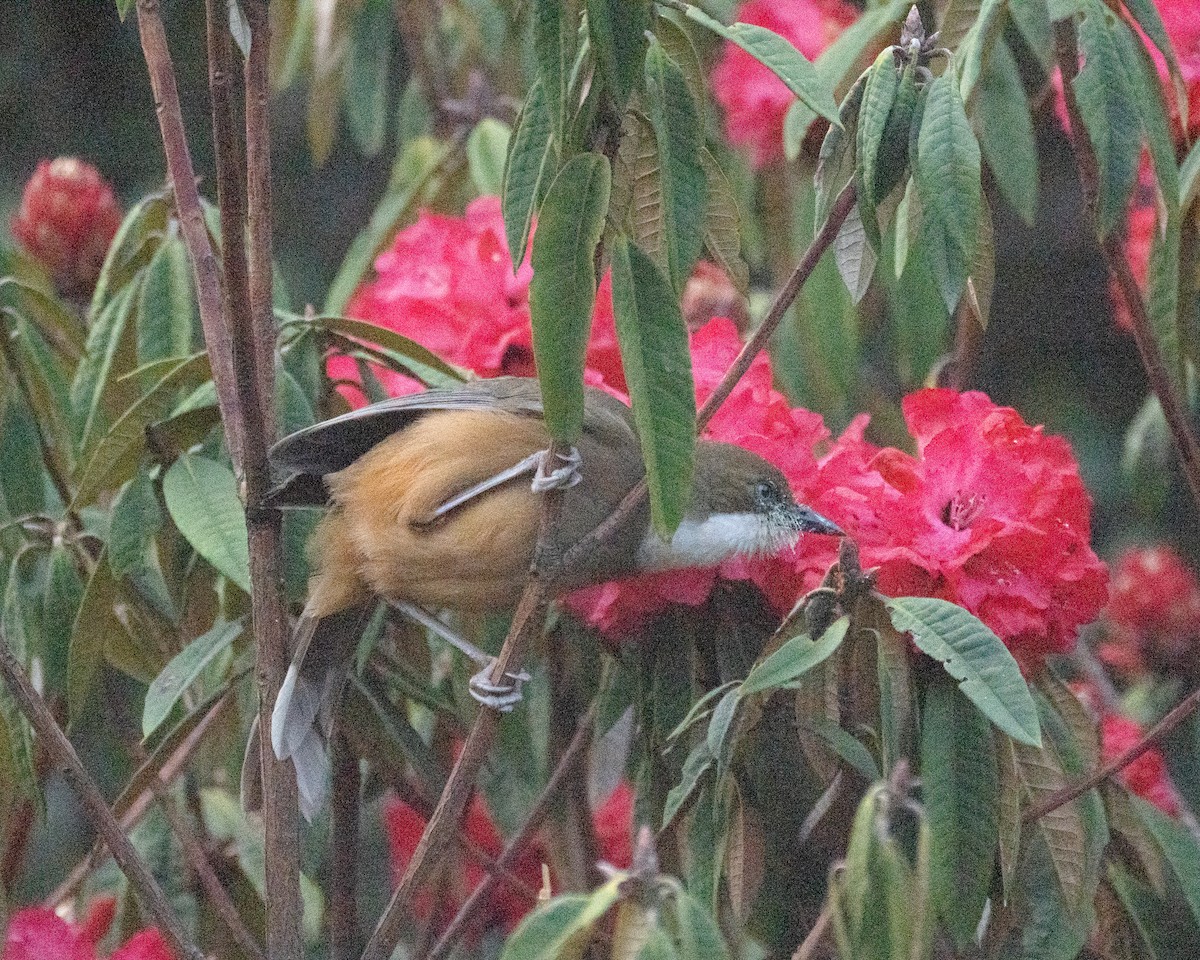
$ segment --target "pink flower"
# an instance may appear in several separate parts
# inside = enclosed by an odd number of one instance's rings
[[[1177,816],[1179,811],[1179,799],[1167,772],[1164,758],[1159,748],[1151,747],[1121,771],[1121,779],[1130,791],[1151,803],[1170,816]],[[1139,742],[1144,732],[1136,722],[1119,714],[1109,714],[1101,721],[1102,761],[1108,763]]]
[[[74,926],[50,910],[38,907],[26,907],[10,917],[1,960],[98,960],[97,944],[106,934],[114,918],[116,902],[114,897],[102,897],[93,902],[81,924]],[[175,960],[175,956],[157,929],[149,928],[134,935],[111,955],[110,960]]]
[[[60,157],[52,161],[42,160],[25,187],[19,211],[12,224],[13,235],[29,254],[51,274],[57,287],[66,294],[87,294],[95,284],[111,242],[121,223],[122,214],[111,187],[94,166],[75,157]]]
[[[725,113],[726,136],[732,144],[749,149],[754,167],[763,167],[782,158],[782,138],[785,116],[795,97],[769,69],[734,44],[726,42],[721,60],[711,74],[714,94]],[[738,21],[765,27],[784,37],[810,61],[815,60],[859,14],[854,7],[839,0],[750,0],[738,9]]]
[[[376,279],[360,287],[346,308],[348,314],[408,336],[449,361],[487,377],[503,374],[534,375],[528,288],[533,274],[528,254],[514,275],[498,197],[483,196],[470,203],[461,219],[422,211],[416,223],[400,231],[390,247],[375,260]],[[599,287],[587,366],[607,384],[620,390],[625,388],[611,303],[611,281],[606,275]],[[328,360],[327,371],[349,403],[359,407],[365,402],[355,360],[337,354]],[[380,367],[371,368],[389,396],[418,391],[417,382]]]
[[[1098,651],[1101,659],[1121,673],[1133,678],[1150,670],[1163,674],[1189,674],[1195,670],[1191,665],[1200,635],[1200,582],[1172,548],[1161,546],[1127,551],[1121,558],[1112,577],[1111,596],[1107,614],[1109,637]]]

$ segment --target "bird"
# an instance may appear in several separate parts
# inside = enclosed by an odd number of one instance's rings
[[[770,554],[794,545],[803,533],[842,535],[838,525],[796,501],[781,470],[740,446],[701,439],[696,444],[691,500],[676,531],[666,540],[655,531],[644,499],[611,536],[568,567],[554,563],[605,520],[646,473],[632,410],[621,400],[595,387],[586,387],[582,432],[572,453],[552,462],[539,383],[534,378],[496,377],[384,400],[300,430],[279,441],[270,452],[272,467],[284,477],[268,501],[276,507],[328,507],[308,543],[313,565],[308,597],[295,629],[294,656],[272,712],[272,747],[278,759],[294,761],[302,811],[308,819],[323,805],[330,773],[326,745],[336,707],[362,627],[380,599],[398,604],[438,630],[430,611],[478,612],[511,610],[525,587],[539,534],[542,492],[562,487],[560,514],[543,547],[550,591],[556,595],[640,572],[716,565],[734,555]],[[488,664],[473,678],[472,693],[486,705],[505,711],[520,697],[521,674],[492,686]],[[254,810],[261,797],[257,721],[251,731],[242,778],[243,806]]]

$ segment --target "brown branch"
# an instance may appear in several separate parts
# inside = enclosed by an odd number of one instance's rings
[[[107,805],[100,791],[83,766],[71,744],[32,685],[4,637],[0,634],[0,674],[14,699],[80,801],[86,816],[108,845],[114,858],[149,915],[162,932],[171,948],[178,956],[192,960],[203,960],[204,954],[190,941],[184,926],[146,864],[137,852]]]
[[[1129,308],[1138,348],[1152,388],[1161,405],[1194,498],[1200,506],[1200,447],[1189,425],[1185,409],[1175,390],[1155,341],[1145,301],[1133,275],[1122,241],[1113,235],[1101,241],[1101,249],[1111,274],[1116,281]],[[1120,772],[1188,718],[1200,705],[1200,688],[1192,692],[1165,716],[1135,744],[1079,782],[1055,792],[1042,803],[1022,814],[1024,822],[1034,822]],[[1078,58],[1073,34],[1068,24],[1058,27],[1056,49],[1070,125],[1071,140],[1078,165],[1088,217],[1094,225],[1099,176],[1097,159],[1084,126],[1072,83],[1078,69]]]
[[[217,394],[218,403],[235,468],[239,468],[242,460],[241,418],[238,414],[236,387],[228,333],[222,317],[219,269],[208,236],[183,122],[175,76],[158,0],[138,0],[138,29],[151,83],[167,165],[182,233],[192,265],[196,284],[199,313]]]
[[[340,728],[336,728],[330,743],[332,766],[332,790],[330,835],[329,921],[331,960],[352,960],[359,955],[361,944],[357,906],[357,878],[358,868],[361,776],[358,758]]]
[[[168,791],[167,786],[158,775],[151,780],[151,788],[167,821],[170,828],[180,843],[188,866],[196,875],[211,905],[242,953],[252,960],[265,960],[261,947],[242,920],[228,891],[217,876],[210,861],[209,854],[187,820],[176,807],[175,800]]]
[[[526,851],[533,835],[547,815],[564,782],[575,767],[576,762],[590,743],[596,715],[594,704],[580,719],[573,737],[562,754],[553,773],[524,821],[510,839],[496,862],[497,871],[511,869],[520,854]],[[440,960],[451,948],[492,893],[503,874],[495,871],[485,878],[469,896],[428,954],[426,960]]]

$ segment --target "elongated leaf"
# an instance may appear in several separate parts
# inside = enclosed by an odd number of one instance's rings
[[[684,809],[688,802],[696,792],[715,759],[706,740],[696,745],[685,760],[680,783],[671,788],[667,796],[663,811],[663,829],[667,829]]]
[[[114,575],[119,578],[145,565],[150,542],[161,528],[163,519],[152,481],[146,473],[140,472],[122,489],[113,503],[108,542],[108,561]]]
[[[707,69],[702,61],[683,18],[675,10],[659,7],[654,34],[672,61],[682,70],[702,127],[707,117],[707,105],[709,97]]]
[[[504,165],[508,153],[511,131],[507,124],[490,117],[479,122],[468,137],[466,148],[469,169],[471,178],[479,192],[486,195],[499,194],[503,188]]]
[[[515,271],[523,261],[534,219],[554,174],[555,156],[552,124],[542,82],[538,79],[531,87],[512,135],[503,178],[502,204],[507,239]]]
[[[979,212],[981,200],[980,175],[980,150],[972,132],[952,76],[945,74],[929,84],[919,135],[915,177],[922,208],[925,251],[948,311],[952,314],[963,292],[977,241]]]
[[[532,319],[534,352],[539,374],[548,430],[557,441],[571,443],[578,437],[583,421],[583,371],[596,288],[594,252],[604,227],[611,182],[608,160],[599,154],[582,153],[571,159],[557,176],[545,198],[532,256],[534,275],[530,287],[530,310]]]
[[[674,888],[673,895],[679,945],[678,954],[681,960],[728,960],[729,952],[716,921],[697,899],[679,888]]]
[[[1133,801],[1139,815],[1161,849],[1174,876],[1177,890],[1182,894],[1189,907],[1196,922],[1200,924],[1200,847],[1184,826],[1141,798],[1134,797]]]
[[[1028,226],[1033,227],[1038,201],[1038,160],[1030,109],[1017,61],[1007,43],[998,41],[994,47],[977,89],[977,121],[975,125],[983,155],[1002,195]]]
[[[738,46],[773,72],[802,101],[818,115],[836,125],[840,123],[831,84],[824,82],[818,75],[813,65],[785,39],[767,28],[747,23],[736,23],[728,27],[706,14],[699,7],[688,5],[686,15],[699,24]]]
[[[668,539],[682,521],[690,497],[695,441],[695,401],[686,328],[673,292],[650,258],[623,238],[619,238],[612,252],[613,307],[619,343],[647,473],[652,515],[659,534]]]
[[[1085,64],[1072,82],[1086,130],[1095,152],[1098,166],[1097,227],[1101,238],[1107,237],[1123,220],[1125,209],[1136,179],[1141,147],[1141,111],[1135,95],[1136,81],[1130,74],[1120,53],[1116,32],[1129,30],[1122,21],[1099,0],[1086,0],[1084,17],[1078,27],[1079,48]]]
[[[146,427],[166,415],[177,400],[181,389],[196,385],[209,376],[207,354],[202,353],[184,358],[179,358],[160,380],[125,412],[98,442],[80,477],[72,508],[77,510],[93,501],[103,490],[118,487],[134,473],[146,443]]]
[[[1015,660],[1000,640],[984,624],[963,608],[942,599],[909,597],[887,600],[886,604],[893,623],[898,630],[911,633],[916,647],[943,663],[949,674],[960,682],[960,689],[997,727],[1019,742],[1036,746],[1042,743],[1036,707]]]
[[[799,720],[801,728],[815,735],[824,741],[831,751],[860,773],[867,782],[874,782],[880,779],[880,769],[871,753],[863,743],[836,723],[823,717],[806,717]]]
[[[1106,814],[1113,837],[1111,851],[1132,874],[1150,887],[1161,897],[1166,893],[1165,862],[1161,850],[1141,817],[1130,793],[1122,785],[1109,781],[1100,786]]]
[[[1055,57],[1053,31],[1047,0],[1008,0],[1007,8],[1013,22],[1029,50],[1047,75],[1053,71]]]
[[[816,197],[814,230],[818,230],[825,222],[838,194],[856,175],[856,163],[857,123],[868,76],[865,72],[856,82],[843,100],[839,113],[841,125],[831,125],[821,145],[815,177]]]
[[[696,110],[682,72],[670,59],[660,43],[653,42],[646,58],[647,99],[658,150],[663,202],[664,232],[669,278],[677,295],[681,291],[702,248],[705,213],[705,175],[701,154],[703,140]]]
[[[859,204],[854,205],[834,240],[835,261],[840,274],[850,294],[853,303],[858,304],[868,291],[878,260],[878,256],[868,237],[868,232],[862,219]]]
[[[41,629],[43,648],[35,651],[41,659],[48,686],[61,689],[63,678],[63,666],[68,662],[70,646],[75,621],[83,601],[85,586],[80,573],[79,559],[72,549],[62,544],[57,544],[50,550]]]
[[[161,244],[148,265],[140,296],[137,318],[137,362],[143,365],[152,361],[185,356],[193,352],[196,311],[191,268],[183,241],[177,237],[172,237]]]
[[[249,564],[246,523],[233,472],[222,464],[198,455],[185,454],[172,465],[163,478],[163,495],[170,515],[182,534],[200,555],[227,578],[246,592],[250,591]]]
[[[732,185],[717,161],[705,147],[701,154],[706,176],[706,208],[704,220],[704,246],[709,255],[722,269],[738,291],[744,296],[749,292],[749,269],[741,253],[740,214]]]
[[[966,296],[971,312],[982,330],[986,331],[989,322],[995,283],[995,251],[994,230],[991,212],[986,197],[981,197],[978,225],[979,232],[967,282]]]
[[[440,357],[417,342],[394,331],[367,321],[342,316],[320,315],[309,321],[317,329],[339,333],[363,342],[381,347],[393,354],[402,362],[403,370],[429,387],[451,387],[470,378],[468,372],[445,361]]]
[[[1179,174],[1181,199],[1180,204],[1182,211],[1188,212],[1195,202],[1200,191],[1200,142],[1192,146],[1181,166]]]
[[[592,50],[606,85],[612,94],[616,110],[620,112],[639,83],[646,49],[646,32],[650,25],[652,5],[648,0],[586,0],[589,36]]]
[[[833,654],[844,640],[849,627],[849,618],[844,616],[837,619],[815,642],[805,633],[791,638],[765,660],[755,666],[741,686],[740,691],[743,696],[764,691],[791,686],[803,675]]]
[[[182,695],[208,665],[238,637],[243,629],[240,621],[229,623],[219,623],[206,633],[193,640],[178,654],[172,659],[147,689],[143,710],[142,725],[143,737],[149,738],[167,718]]]
[[[1153,0],[1125,0],[1123,5],[1150,39],[1166,61],[1175,91],[1176,102],[1180,105],[1182,129],[1187,130],[1189,126],[1189,116],[1193,105],[1188,102],[1186,86],[1178,60],[1157,8]]]
[[[939,682],[928,686],[921,730],[921,775],[924,803],[931,830],[931,896],[952,936],[960,949],[973,940],[987,899],[998,838],[999,781],[991,729],[985,717],[970,704],[951,683]]]
[[[533,21],[533,43],[538,79],[542,86],[548,114],[556,140],[561,145],[565,143],[564,136],[567,127],[568,91],[574,55],[574,36],[575,24],[570,22],[571,5],[558,0],[534,0],[532,13]]]
[[[364,155],[373,156],[379,153],[384,145],[388,112],[387,93],[393,30],[395,26],[395,14],[390,0],[366,0],[354,16],[344,75],[344,100],[349,128],[355,142]]]
[[[103,551],[94,566],[74,623],[69,654],[67,677],[67,697],[69,714],[73,724],[85,711],[96,673],[100,666],[110,634],[124,630],[115,613],[115,607],[118,601],[118,590]]]
[[[880,239],[878,219],[875,212],[876,202],[880,199],[877,181],[880,167],[879,161],[884,145],[884,136],[888,121],[900,87],[900,79],[891,50],[885,49],[877,57],[868,73],[856,129],[856,152],[858,160],[855,175],[860,222],[873,249],[878,250]],[[905,146],[909,137],[905,131]]]
[[[88,310],[89,337],[109,301],[130,282],[139,269],[147,265],[157,246],[159,238],[166,234],[170,209],[164,193],[157,193],[142,200],[129,211],[111,242],[95,286]]]
[[[85,349],[85,334],[78,318],[71,314],[54,294],[18,277],[5,276],[0,278],[0,293],[5,301],[10,301],[20,309],[21,316],[38,330],[49,345],[67,361],[76,362],[83,356]]]
[[[139,285],[135,280],[121,289],[101,314],[89,331],[86,356],[79,362],[71,388],[71,405],[82,427],[80,449],[86,452],[101,434],[107,417],[128,408],[137,398],[135,385],[121,378],[136,367],[136,333],[130,321],[136,310]]]
[[[1003,895],[1006,902],[1012,900],[1016,894],[1015,879],[1019,861],[1022,831],[1021,804],[1024,793],[1024,784],[1013,740],[1002,734],[995,734],[995,741],[998,776],[998,849]]]
[[[614,878],[589,894],[570,894],[558,897],[541,906],[526,917],[508,939],[501,955],[502,960],[553,960],[570,954],[564,953],[572,943],[585,944],[592,928],[616,902],[619,894],[619,881]]]
[[[611,249],[617,234],[624,231],[636,245],[653,260],[665,275],[669,272],[666,244],[666,222],[664,209],[662,172],[656,135],[650,120],[636,110],[631,110],[624,119],[621,142],[616,163],[609,219],[617,219],[608,244]]]

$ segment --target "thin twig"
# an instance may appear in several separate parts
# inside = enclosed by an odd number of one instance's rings
[[[792,960],[811,960],[824,937],[832,918],[832,904],[827,901],[823,907],[814,925],[792,956]]]
[[[188,866],[196,875],[210,904],[241,951],[252,960],[265,960],[261,947],[244,923],[228,891],[217,876],[211,863],[208,852],[185,817],[179,811],[165,783],[156,775],[151,782],[151,788],[167,821],[170,828],[180,843]]]
[[[1200,507],[1200,447],[1189,425],[1185,409],[1175,391],[1154,338],[1145,301],[1134,277],[1122,242],[1115,236],[1101,241],[1101,248],[1110,272],[1117,282],[1132,318],[1136,342],[1152,388],[1160,402],[1195,500]],[[1135,744],[1079,782],[1055,792],[1042,803],[1022,814],[1024,822],[1033,822],[1074,799],[1123,770],[1188,718],[1200,705],[1200,689],[1196,689],[1170,711]],[[1098,186],[1098,163],[1082,119],[1072,82],[1078,70],[1078,57],[1070,25],[1061,25],[1057,32],[1057,58],[1063,78],[1063,91],[1071,129],[1071,138],[1080,174],[1089,220],[1095,224],[1095,203]]]
[[[330,742],[333,787],[331,805],[329,899],[329,934],[332,960],[352,960],[360,954],[361,942],[357,904],[357,875],[358,871],[361,775],[359,759],[338,726]]]
[[[196,282],[198,307],[221,415],[235,469],[240,468],[242,457],[241,418],[238,414],[236,387],[228,334],[222,318],[219,271],[208,235],[183,122],[174,70],[158,0],[138,0],[138,29],[155,102],[167,166],[183,237],[188,250]]]
[[[108,844],[114,858],[144,907],[177,955],[192,960],[203,960],[204,954],[190,941],[183,924],[145,862],[137,852],[107,805],[98,787],[84,768],[73,747],[32,685],[4,637],[0,634],[0,670],[10,693],[78,797],[88,819]]]
[[[497,869],[510,870],[520,854],[526,851],[531,838],[542,822],[576,762],[591,741],[596,712],[594,704],[580,719],[573,737],[563,753],[553,773],[524,821],[510,839],[496,862]],[[491,895],[501,874],[493,872],[479,884],[466,900],[427,956],[427,960],[440,960],[453,946],[462,932],[470,923],[479,909]]]
[[[362,960],[385,960],[391,955],[413,895],[431,866],[444,856],[471,793],[480,768],[494,740],[501,714],[491,709],[481,709],[477,716],[434,812],[406,870],[363,953]],[[765,345],[855,204],[853,181],[841,191],[830,214],[758,328],[697,415],[697,431],[702,430]],[[549,591],[540,561],[547,532],[556,520],[560,498],[552,492],[544,498],[538,545],[529,580],[514,615],[511,626],[490,677],[495,684],[519,669],[524,649],[544,611]],[[612,535],[642,503],[647,490],[644,480],[634,487],[607,519],[566,553],[560,564],[567,568]]]

